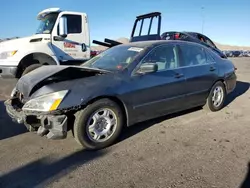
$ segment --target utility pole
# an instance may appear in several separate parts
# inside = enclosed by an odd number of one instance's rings
[[[204,9],[206,8],[202,7],[201,6],[202,16],[202,33],[203,35],[205,21]]]

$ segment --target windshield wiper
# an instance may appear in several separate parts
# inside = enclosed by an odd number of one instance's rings
[[[112,71],[104,69],[98,68],[99,67],[95,67],[81,66],[84,68],[92,70],[96,70],[102,72],[107,72],[111,73]]]

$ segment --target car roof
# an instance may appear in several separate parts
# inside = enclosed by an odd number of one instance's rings
[[[187,33],[195,35],[203,35],[203,34],[196,32],[188,31],[184,31],[184,33]]]
[[[176,40],[151,40],[149,41],[143,41],[131,42],[126,44],[122,44],[120,45],[125,46],[137,47],[141,48],[152,47],[163,44],[179,43],[180,44],[192,44],[197,45],[204,46],[202,45],[201,44],[188,41]]]
[[[185,33],[193,36],[200,35],[205,36],[205,35],[198,32],[190,31],[177,31],[173,30],[171,31],[162,32],[164,33],[162,34],[167,33]]]

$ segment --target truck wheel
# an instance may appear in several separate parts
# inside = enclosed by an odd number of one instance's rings
[[[22,74],[22,76],[23,76],[28,73],[42,66],[41,64],[33,64],[29,66],[25,68],[25,69]]]
[[[96,150],[105,148],[114,143],[117,139],[121,133],[124,122],[124,117],[121,108],[114,102],[108,99],[101,99],[89,105],[84,109],[76,113],[76,117],[73,130],[74,136],[76,141],[87,149],[90,150]]]
[[[226,92],[224,84],[220,81],[219,81],[215,83],[210,92],[206,102],[205,109],[213,112],[221,110],[223,108],[225,99],[226,97]]]

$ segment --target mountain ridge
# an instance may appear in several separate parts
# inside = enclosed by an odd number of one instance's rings
[[[223,44],[216,42],[215,41],[215,45],[221,50],[250,50],[250,46],[243,46],[231,45]],[[129,43],[129,39],[125,37],[121,37],[117,39],[112,39],[122,43]],[[99,45],[95,45],[97,46],[92,46],[91,49],[94,50],[98,50],[96,51],[103,50],[107,49],[107,47],[105,47]]]
[[[231,45],[223,44],[216,42],[215,41],[215,45],[221,50],[250,50],[250,46],[245,46]],[[92,45],[91,48],[91,50],[101,51],[106,49],[108,48],[103,46],[97,45]],[[113,39],[115,40],[122,43],[129,43],[129,39],[125,37],[121,37],[117,39]],[[4,42],[4,41],[18,38],[20,37],[12,37],[10,38],[0,39],[0,42]]]

